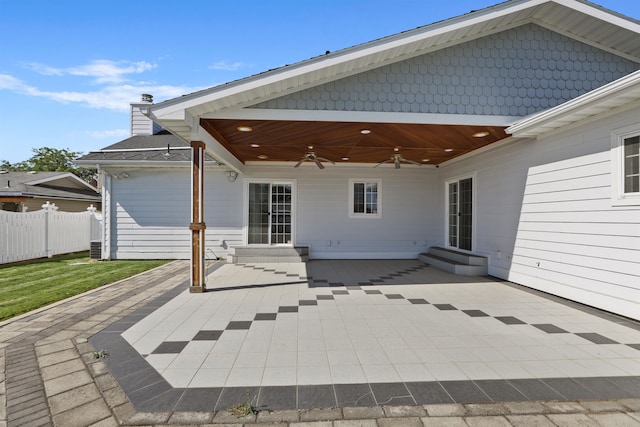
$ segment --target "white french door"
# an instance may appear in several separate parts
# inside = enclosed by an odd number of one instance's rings
[[[293,183],[251,182],[248,189],[248,231],[247,240],[248,244],[262,244],[266,245],[283,244],[292,244],[293,216]]]
[[[473,196],[473,177],[466,177],[447,182],[447,244],[449,247],[468,251],[473,251],[473,207],[474,203]]]

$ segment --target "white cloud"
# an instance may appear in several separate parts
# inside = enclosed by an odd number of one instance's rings
[[[59,91],[47,91],[27,84],[23,81],[9,74],[0,74],[0,90],[8,90],[19,94],[47,99],[64,104],[81,104],[90,108],[120,111],[128,111],[130,103],[138,101],[141,93],[148,93],[153,95],[156,102],[177,97],[203,89],[203,87],[198,87],[159,85],[155,82],[147,81],[135,82],[127,81],[123,76],[127,74],[142,73],[156,66],[145,62],[129,63],[125,66],[114,61],[95,61],[88,65],[61,70],[38,64],[31,64],[32,69],[38,68],[44,75],[70,75],[94,77],[99,87],[93,86],[96,90],[80,91],[73,90]]]
[[[248,64],[241,62],[235,62],[231,63],[227,61],[219,61],[207,67],[210,69],[215,70],[231,71],[235,71],[242,68],[248,67]]]
[[[92,131],[87,131],[85,132],[89,137],[97,139],[110,138],[116,137],[119,138],[123,138],[129,136],[130,129],[112,129],[114,130]]]
[[[34,63],[27,64],[28,68],[42,75],[49,75],[61,76],[68,75],[90,77],[95,78],[94,82],[98,84],[126,82],[128,80],[126,76],[132,74],[139,74],[157,67],[157,65],[149,63],[145,61],[132,62],[128,61],[94,60],[87,64],[73,67],[63,68],[55,68],[44,64]]]

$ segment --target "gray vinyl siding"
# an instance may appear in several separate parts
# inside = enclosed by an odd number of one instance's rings
[[[601,120],[592,120],[565,132],[536,140],[514,141],[502,147],[440,169],[443,178],[471,171],[477,172],[477,252],[490,257],[490,274],[547,292],[634,318],[640,319],[640,206],[612,206],[611,130],[638,123],[640,109],[636,108]]]
[[[189,229],[191,209],[190,204],[190,181],[191,177],[189,168],[160,169],[139,169],[128,172],[130,178],[119,180],[112,180],[111,192],[113,203],[111,207],[111,218],[118,224],[112,228],[111,243],[112,257],[116,259],[189,259],[191,252],[191,237]],[[208,258],[222,257],[226,255],[228,245],[241,243],[242,234],[241,225],[242,187],[237,183],[228,182],[222,171],[207,172],[205,184],[205,221],[207,228],[205,235]]]
[[[525,116],[558,105],[639,69],[639,64],[533,24],[532,23],[386,66],[255,105],[251,108],[424,113],[482,115]]]

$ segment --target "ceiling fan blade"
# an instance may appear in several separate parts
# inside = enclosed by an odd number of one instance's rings
[[[402,159],[406,162],[419,166],[423,165],[422,164],[418,162],[412,160],[404,159]]]
[[[324,169],[324,165],[316,158],[314,161],[317,166],[321,169]]]
[[[300,160],[294,167],[296,168],[300,166],[306,159],[304,159],[304,158]]]
[[[316,157],[316,159],[319,159],[317,160],[328,162],[332,164],[334,164],[336,163],[326,158],[320,157]]]

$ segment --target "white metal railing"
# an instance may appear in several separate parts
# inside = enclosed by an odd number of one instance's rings
[[[38,258],[49,257],[60,254],[89,250],[91,240],[101,240],[101,227],[102,215],[92,206],[88,208],[86,212],[60,212],[55,205],[47,202],[41,211],[31,212],[16,212],[0,211],[0,264]]]

